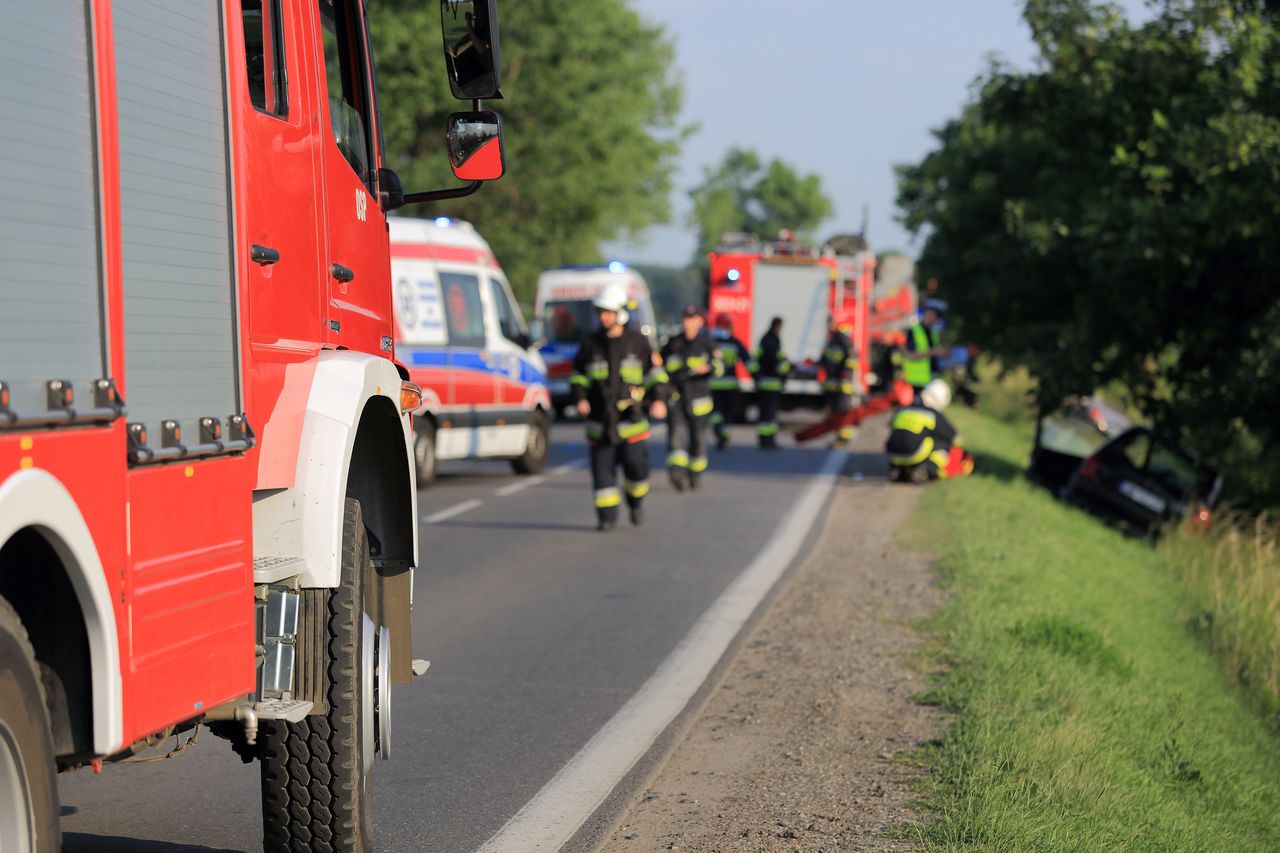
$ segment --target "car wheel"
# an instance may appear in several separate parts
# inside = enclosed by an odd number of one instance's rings
[[[61,847],[56,770],[48,708],[34,653],[23,625],[9,603],[0,598],[0,850],[31,851],[38,853],[56,853]]]
[[[419,487],[430,485],[436,478],[438,460],[436,450],[436,429],[434,423],[427,419],[423,418],[415,425],[414,442],[414,454],[417,483]]]
[[[366,583],[374,574],[359,501],[347,498],[344,518],[339,587],[329,591],[323,618],[325,660],[325,711],[297,722],[265,721],[259,733],[264,845],[266,852],[306,850],[322,853],[367,853],[373,849],[372,814],[372,768],[379,745],[379,714],[390,710],[379,707],[377,633],[365,607]]]
[[[550,441],[550,430],[547,417],[541,410],[537,410],[532,415],[527,446],[524,454],[512,460],[513,468],[517,473],[526,475],[539,473],[544,469],[549,455]]]

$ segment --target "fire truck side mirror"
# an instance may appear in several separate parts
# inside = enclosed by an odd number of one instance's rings
[[[385,168],[379,168],[377,176],[380,204],[384,212],[389,212],[402,207],[405,203],[405,196],[401,180],[395,171]]]
[[[460,100],[498,99],[502,97],[499,87],[499,46],[496,7],[496,0],[441,0],[442,31],[447,74],[453,96]]]
[[[453,113],[447,121],[446,138],[452,170],[455,176],[461,180],[474,182],[496,180],[504,174],[505,168],[501,120],[497,113],[488,111]]]

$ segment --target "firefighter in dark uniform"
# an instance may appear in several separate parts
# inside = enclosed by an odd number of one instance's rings
[[[768,331],[762,336],[750,366],[750,370],[755,380],[757,402],[759,409],[757,428],[759,446],[764,449],[776,449],[779,429],[778,414],[785,380],[791,369],[791,365],[783,352],[780,337],[782,317],[774,317],[771,321]]]
[[[570,383],[577,410],[584,417],[589,448],[598,530],[609,531],[616,525],[624,493],[617,488],[617,468],[622,467],[625,493],[632,525],[643,524],[643,500],[650,490],[647,440],[650,435],[650,424],[644,408],[647,401],[653,418],[666,418],[666,375],[655,358],[647,338],[638,331],[627,327],[627,293],[620,285],[610,285],[593,302],[600,320],[600,328],[585,337],[576,357]]]
[[[714,406],[710,423],[716,435],[716,448],[724,451],[729,445],[731,436],[730,425],[735,422],[739,412],[741,395],[738,364],[747,365],[751,360],[751,354],[746,345],[733,334],[732,320],[728,314],[722,313],[716,317],[712,338],[720,355],[723,368],[722,374],[711,378],[710,385]]]
[[[691,304],[682,311],[682,334],[671,339],[662,350],[663,364],[671,386],[671,399],[668,408],[668,471],[673,487],[678,491],[697,488],[701,474],[707,469],[707,427],[714,408],[710,387],[712,378],[725,372],[713,340],[705,333],[702,313]]]
[[[922,390],[914,403],[895,412],[890,424],[890,434],[886,446],[891,468],[891,479],[902,482],[944,479],[970,474],[973,468],[973,458],[960,447],[960,440],[954,427],[942,413],[950,401],[951,391],[944,381],[935,378]]]
[[[858,360],[852,341],[833,316],[828,323],[829,334],[822,356],[824,400],[830,416],[834,418],[851,411],[853,405],[854,383],[858,365]],[[835,446],[843,446],[854,437],[855,429],[852,424],[843,424],[836,429]]]
[[[938,328],[946,305],[941,300],[929,299],[925,304],[920,320],[912,325],[906,332],[906,344],[903,350],[903,378],[914,390],[917,396],[938,374],[938,358],[946,352],[941,345]]]

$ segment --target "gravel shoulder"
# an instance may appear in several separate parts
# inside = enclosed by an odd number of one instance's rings
[[[759,622],[670,755],[601,846],[604,853],[668,850],[713,851],[836,851],[913,849],[910,843],[885,837],[885,830],[918,817],[912,810],[912,777],[921,771],[898,759],[939,734],[942,722],[934,710],[910,702],[926,685],[909,658],[922,641],[910,624],[930,613],[942,601],[926,556],[896,548],[893,541],[918,500],[920,489],[887,484],[883,459],[861,454],[853,460],[858,476],[842,477],[819,540]],[[864,428],[856,446],[868,455],[884,445],[883,424]]]

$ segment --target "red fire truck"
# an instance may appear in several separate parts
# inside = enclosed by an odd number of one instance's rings
[[[56,771],[124,759],[205,724],[261,767],[265,849],[370,850],[373,758],[387,755],[390,687],[425,669],[411,657],[410,606],[418,537],[409,415],[422,398],[394,359],[387,212],[403,204],[465,194],[502,171],[500,123],[478,100],[498,96],[496,23],[492,0],[442,0],[446,70],[453,93],[474,110],[450,116],[445,139],[460,188],[407,194],[385,162],[364,5],[360,0],[93,0],[69,0],[0,12],[5,132],[0,147],[11,173],[0,193],[7,267],[0,281],[0,851],[59,849]]]
[[[709,257],[708,309],[711,316],[729,315],[735,335],[753,349],[773,317],[783,317],[782,350],[798,368],[786,382],[786,396],[817,403],[822,388],[817,368],[827,336],[827,320],[831,315],[848,328],[862,367],[855,380],[856,393],[865,393],[874,320],[872,292],[876,262],[873,254],[865,250],[842,256],[829,246],[805,246],[786,233],[779,241],[762,242],[750,235],[727,235]],[[744,388],[750,379],[743,374]]]

